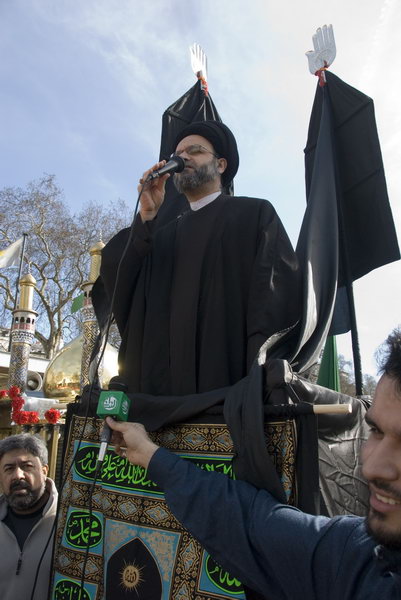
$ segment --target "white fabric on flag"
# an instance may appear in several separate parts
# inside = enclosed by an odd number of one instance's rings
[[[23,241],[23,236],[3,250],[0,250],[0,268],[15,267],[19,265],[20,255],[21,250]]]

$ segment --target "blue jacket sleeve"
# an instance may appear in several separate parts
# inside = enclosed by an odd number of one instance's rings
[[[354,517],[332,519],[308,515],[293,507],[279,504],[266,490],[258,490],[244,481],[233,481],[220,473],[206,473],[192,464],[160,448],[152,458],[148,471],[150,478],[159,484],[164,491],[166,500],[172,512],[181,523],[202,545],[220,565],[244,584],[265,596],[277,600],[305,600],[339,598],[336,594],[340,589],[353,588],[356,576],[348,564],[347,574],[344,573],[344,561],[348,562],[349,555],[354,555],[360,563],[360,569],[371,571],[373,543],[360,541],[363,519]],[[342,598],[355,598],[360,596],[343,594]],[[357,573],[359,567],[353,562]],[[353,539],[358,530],[357,540]]]

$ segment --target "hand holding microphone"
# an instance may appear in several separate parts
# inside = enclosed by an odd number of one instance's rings
[[[118,376],[111,379],[109,385],[109,390],[103,390],[99,397],[97,412],[98,416],[105,419],[104,425],[100,437],[100,445],[98,459],[98,465],[100,466],[104,459],[108,446],[113,438],[116,453],[127,458],[133,463],[147,468],[150,459],[158,447],[150,439],[142,425],[138,423],[127,423],[130,405],[130,400],[126,394],[127,386]]]
[[[151,171],[147,177],[147,181],[153,180],[161,177],[167,174],[175,173],[179,173],[183,171],[185,167],[185,161],[181,156],[177,155],[172,155],[168,162],[163,161],[165,164],[161,167]]]
[[[108,417],[105,422],[113,429],[113,434],[112,438],[116,453],[128,459],[133,464],[147,468],[150,460],[153,455],[159,447],[151,440],[142,424],[129,422],[117,422]]]
[[[113,377],[110,381],[108,390],[104,390],[100,393],[97,410],[97,415],[102,418],[110,417],[117,421],[127,421],[130,407],[130,400],[126,394],[127,386],[119,377]],[[100,435],[100,445],[98,457],[98,462],[103,462],[107,449],[111,439],[112,432],[106,421]]]
[[[143,174],[138,187],[138,191],[140,194],[140,200],[141,206],[140,211],[141,217],[143,222],[154,219],[164,199],[165,187],[165,183],[170,174],[183,171],[185,167],[185,161],[179,156],[173,155],[168,162],[162,161],[157,163]]]

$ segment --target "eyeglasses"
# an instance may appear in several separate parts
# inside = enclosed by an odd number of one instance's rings
[[[195,156],[201,154],[208,153],[212,154],[215,158],[220,158],[217,154],[210,150],[199,144],[194,144],[186,147],[172,154],[171,156],[179,156],[183,153],[185,152],[187,154],[191,156]]]

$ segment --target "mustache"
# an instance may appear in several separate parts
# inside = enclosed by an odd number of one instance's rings
[[[377,491],[381,491],[386,492],[392,497],[397,500],[401,501],[401,493],[400,491],[395,489],[392,485],[386,482],[378,480],[372,480],[368,483],[370,483],[374,486]]]
[[[10,484],[10,492],[22,489],[26,489],[30,490],[32,488],[31,487],[27,482],[23,481],[16,481]]]
[[[196,166],[192,161],[188,159],[184,159],[185,165],[185,167],[183,168],[189,167],[196,168]],[[176,175],[180,175],[182,173],[176,173]]]

